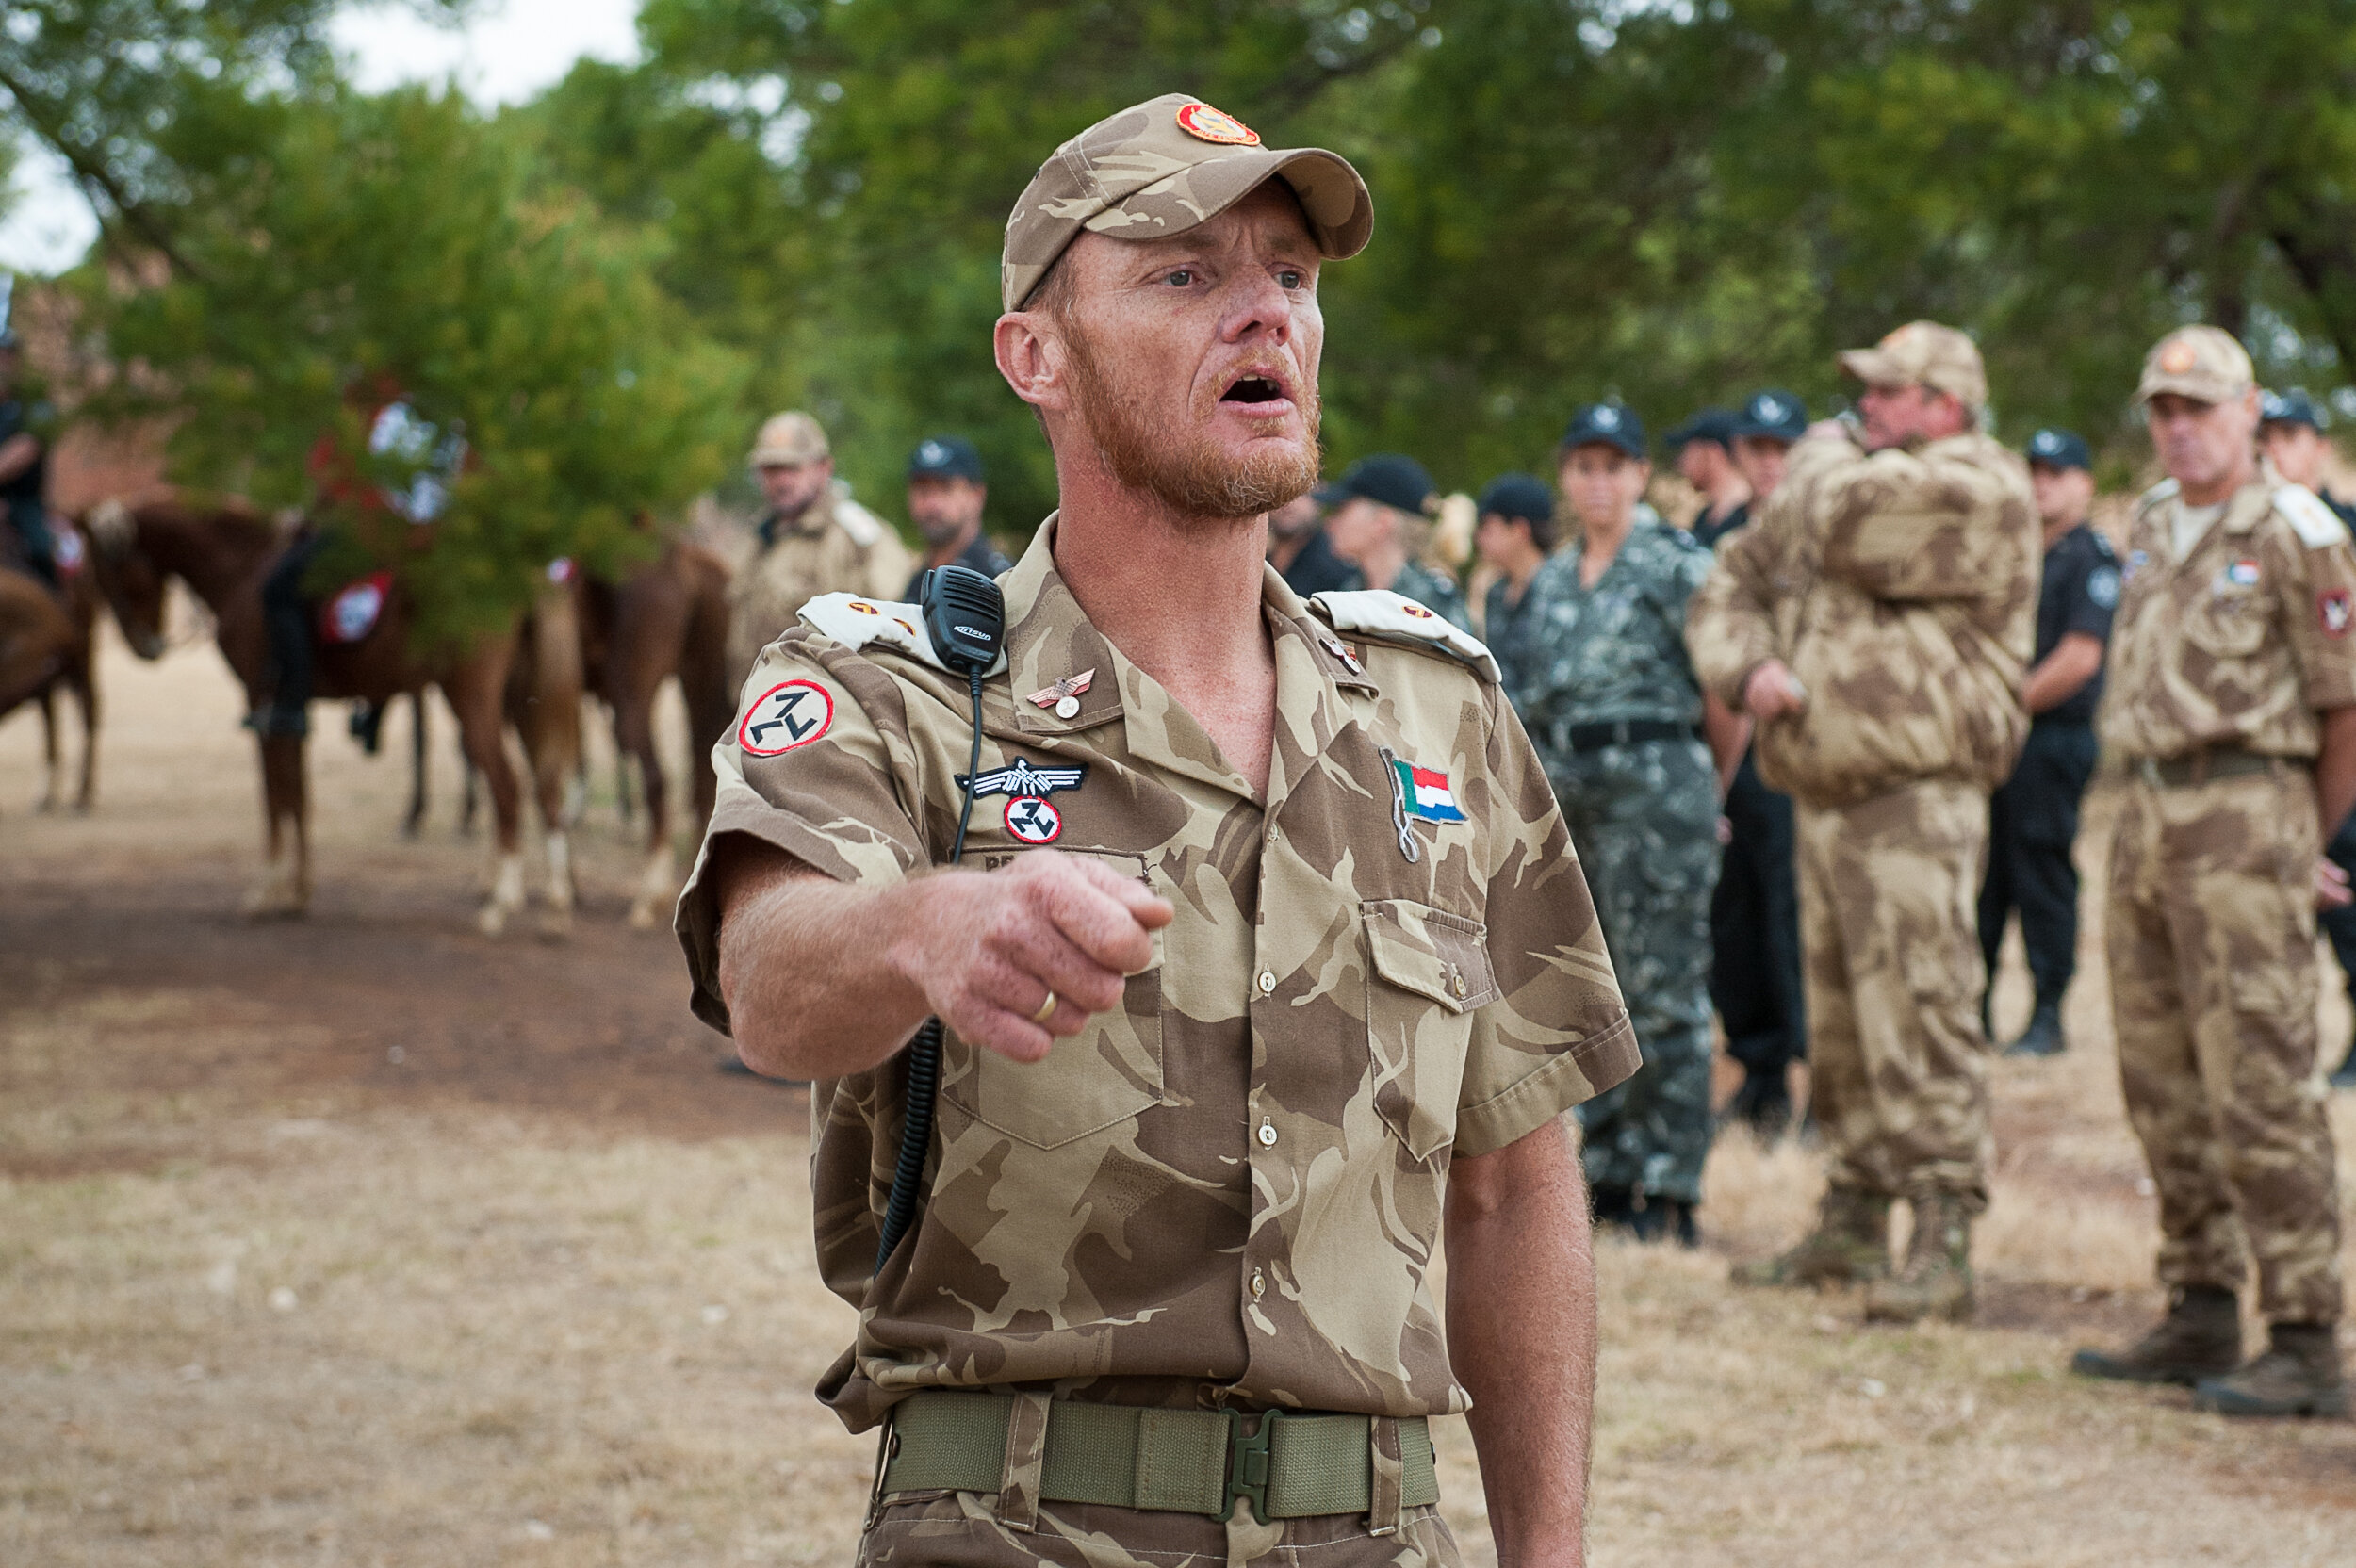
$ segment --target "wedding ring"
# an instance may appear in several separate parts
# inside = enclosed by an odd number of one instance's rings
[[[1051,988],[1047,993],[1046,999],[1039,1008],[1031,1016],[1030,1021],[1042,1025],[1055,1009],[1058,1002],[1057,996]]]

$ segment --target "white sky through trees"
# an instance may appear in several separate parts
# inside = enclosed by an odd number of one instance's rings
[[[363,90],[381,90],[405,82],[453,77],[472,100],[484,106],[520,102],[556,82],[584,55],[617,62],[634,61],[639,54],[634,25],[639,0],[482,0],[465,26],[436,26],[399,4],[356,5],[334,21],[330,34],[349,62],[352,78]],[[54,274],[76,263],[96,234],[96,219],[55,155],[28,146],[16,172],[17,200],[0,221],[0,269]]]

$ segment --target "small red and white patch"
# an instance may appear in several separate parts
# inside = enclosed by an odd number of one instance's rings
[[[362,642],[374,630],[389,596],[391,573],[381,571],[342,587],[320,607],[320,628],[322,639],[330,644],[348,645]]]
[[[560,586],[572,582],[578,572],[577,564],[571,557],[558,557],[548,563],[546,572],[548,582]]]
[[[737,739],[742,751],[752,757],[774,757],[814,742],[829,730],[834,713],[833,698],[824,686],[809,679],[795,679],[772,687],[747,708],[740,722]]]
[[[1054,842],[1060,835],[1063,825],[1059,811],[1051,802],[1040,796],[1023,795],[1009,798],[1005,810],[1005,825],[1009,835],[1024,844],[1044,845]]]
[[[1433,618],[1434,612],[1421,605],[1412,602],[1405,602],[1399,607],[1408,616],[1419,618]]]
[[[71,525],[53,525],[53,559],[61,575],[70,578],[77,575],[87,562],[88,554],[82,535]]]
[[[2349,629],[2352,620],[2356,620],[2356,596],[2347,587],[2325,590],[2318,597],[2318,612],[2321,629],[2327,636],[2337,638],[2345,636]]]
[[[1233,117],[1200,101],[1184,105],[1177,112],[1176,119],[1180,128],[1197,139],[1219,144],[1251,146],[1258,145],[1262,139],[1258,134]]]
[[[854,612],[870,615],[881,616],[882,612],[873,605],[860,600],[851,600],[847,607]]]

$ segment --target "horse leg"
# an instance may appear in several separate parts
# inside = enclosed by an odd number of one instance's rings
[[[35,809],[44,813],[56,810],[62,803],[62,764],[55,684],[41,691],[38,700],[43,725],[45,770],[46,780],[43,793]]]
[[[80,814],[87,814],[93,808],[96,763],[100,722],[98,691],[93,669],[87,661],[74,682],[83,727],[83,749],[78,791],[74,809]]]
[[[442,687],[458,717],[463,749],[473,767],[480,772],[491,801],[495,830],[494,860],[489,896],[478,914],[477,926],[485,936],[500,936],[512,917],[526,906],[518,783],[505,749],[502,707],[503,689],[514,645],[513,635],[492,640],[453,670]]]
[[[474,835],[480,806],[482,776],[469,760],[464,770],[464,784],[459,831],[461,836],[470,838]]]
[[[410,759],[411,793],[401,829],[403,840],[414,841],[420,838],[429,800],[429,722],[426,702],[426,688],[422,684],[409,693],[412,717]]]
[[[643,786],[646,813],[647,856],[629,917],[631,927],[643,930],[657,927],[676,893],[676,871],[668,811],[668,789],[652,727],[652,694],[632,689],[615,710],[616,745],[636,760]]]
[[[307,793],[303,738],[273,735],[258,741],[266,816],[267,860],[261,878],[252,887],[243,904],[244,914],[253,919],[295,918],[306,913],[310,888],[307,832]]]

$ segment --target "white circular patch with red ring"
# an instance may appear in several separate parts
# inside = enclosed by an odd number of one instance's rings
[[[1050,801],[1041,796],[1023,795],[1009,798],[1006,807],[1004,819],[1006,832],[1018,841],[1035,846],[1052,843],[1060,836],[1063,825],[1059,812]]]
[[[1175,118],[1180,128],[1197,139],[1219,144],[1252,146],[1260,144],[1261,139],[1258,134],[1233,117],[1201,102],[1191,102],[1179,108]]]
[[[829,730],[834,713],[834,701],[826,689],[813,680],[794,679],[771,687],[748,707],[740,721],[737,737],[741,751],[751,757],[773,757],[815,742]]]

